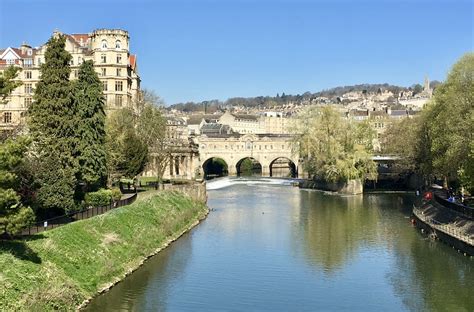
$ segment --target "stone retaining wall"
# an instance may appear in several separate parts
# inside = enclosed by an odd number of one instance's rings
[[[318,180],[306,180],[300,182],[299,185],[300,188],[304,188],[317,189],[327,191],[337,192],[337,193],[353,195],[358,194],[363,194],[363,184],[361,180],[350,180],[346,182],[330,182]]]
[[[206,183],[204,182],[193,182],[195,183],[177,184],[163,184],[163,189],[166,190],[176,191],[181,192],[192,198],[194,200],[202,203],[206,203],[207,201]]]

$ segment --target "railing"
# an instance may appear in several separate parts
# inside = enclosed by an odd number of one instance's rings
[[[128,205],[134,202],[137,197],[136,193],[131,196],[127,198],[113,202],[106,206],[86,208],[85,210],[71,212],[67,214],[53,218],[48,219],[38,222],[33,225],[22,231],[20,235],[25,236],[34,234],[42,232],[73,222],[80,220],[86,219],[91,217],[103,214],[113,209]]]
[[[451,202],[441,196],[440,197],[439,191],[435,191],[434,194],[434,198],[436,202],[443,206],[458,212],[462,214],[468,218],[472,220],[474,220],[474,208],[458,203]]]
[[[457,226],[450,224],[445,224],[424,215],[422,211],[414,206],[413,212],[415,215],[417,217],[424,222],[429,225],[433,228],[450,236],[454,237],[459,240],[471,245],[474,246],[474,236],[468,234],[464,231],[460,230]]]

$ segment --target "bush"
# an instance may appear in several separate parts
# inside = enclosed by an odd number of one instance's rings
[[[95,207],[106,206],[110,204],[112,200],[113,196],[113,190],[101,189],[99,191],[87,193],[85,196],[85,200],[86,206],[91,206]]]
[[[113,201],[119,201],[121,198],[122,194],[119,188],[112,188],[111,190],[111,194]]]

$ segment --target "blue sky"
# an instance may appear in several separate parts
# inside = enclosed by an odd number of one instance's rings
[[[142,87],[153,90],[169,104],[178,102],[217,99],[224,100],[230,97],[304,93],[306,91],[314,92],[331,87],[363,83],[388,83],[406,86],[422,82],[426,74],[433,80],[444,80],[450,67],[465,53],[473,50],[473,1],[449,0],[438,1],[412,0],[347,1],[259,0],[190,0],[158,1],[147,0],[127,1],[123,0],[91,1],[0,0],[0,47],[19,46],[24,40],[35,47],[46,42],[54,29],[69,33],[86,33],[98,28],[120,28],[130,31],[132,53],[137,54]]]

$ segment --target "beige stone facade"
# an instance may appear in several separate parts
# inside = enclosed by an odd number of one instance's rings
[[[244,158],[252,158],[262,165],[262,176],[272,176],[271,170],[274,163],[283,158],[292,162],[296,168],[300,171],[299,152],[295,149],[293,137],[289,135],[265,135],[247,134],[245,135],[228,135],[211,137],[205,136],[199,136],[196,140],[199,147],[199,168],[201,176],[204,176],[203,167],[206,161],[212,158],[220,158],[224,160],[228,166],[228,173],[231,177],[237,174],[237,166]]]
[[[136,56],[130,53],[129,35],[127,31],[115,29],[99,29],[87,34],[66,34],[66,49],[72,56],[71,65],[71,79],[77,79],[79,66],[86,60],[93,60],[95,68],[103,85],[107,111],[125,107],[133,108],[134,101],[139,96],[140,86],[140,78],[138,74]],[[40,79],[40,66],[45,60],[46,44],[35,49],[25,43],[19,48],[12,48],[0,49],[0,75],[9,65],[17,66],[22,69],[17,79],[21,81],[22,85],[14,90],[6,100],[6,104],[0,104],[0,130],[9,129],[23,122],[28,107],[32,102],[35,88]],[[55,31],[53,35],[59,35],[61,32]]]

